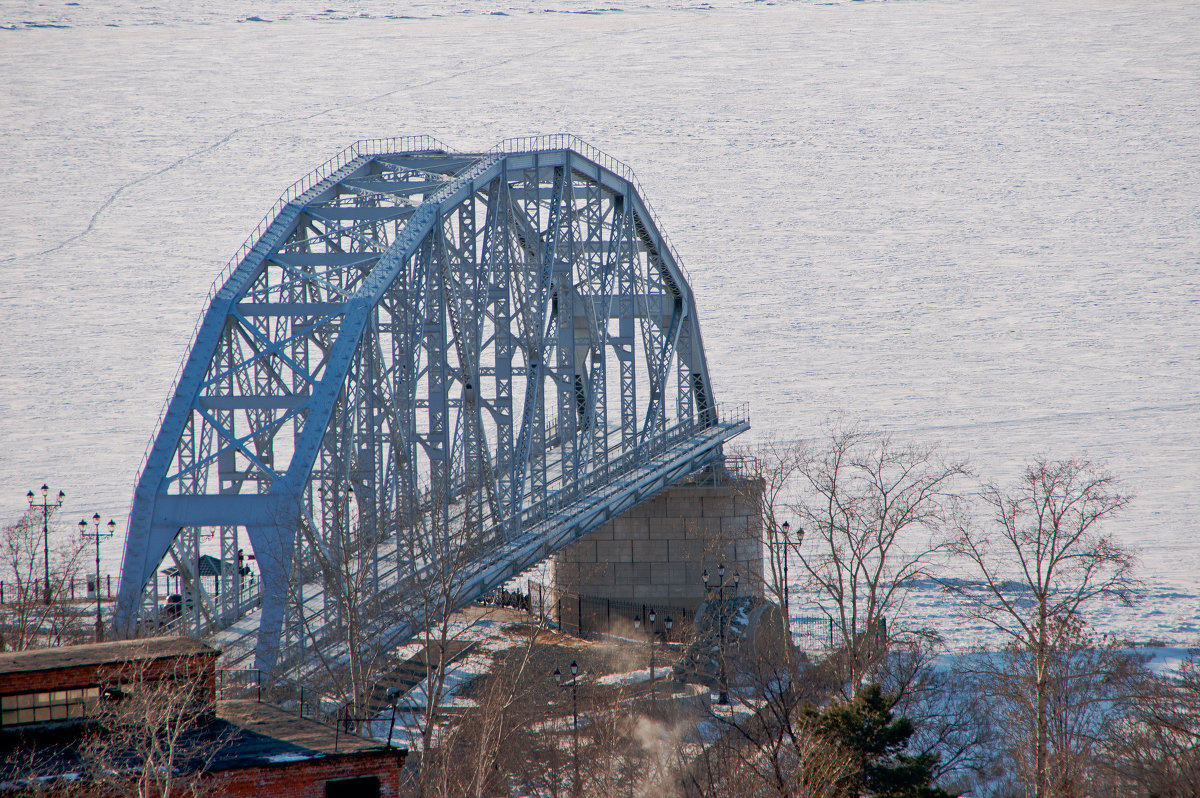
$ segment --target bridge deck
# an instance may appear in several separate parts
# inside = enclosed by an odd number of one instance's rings
[[[462,566],[454,588],[457,609],[541,562],[558,550],[702,467],[726,441],[749,428],[743,413],[701,429],[691,425],[679,425],[631,453],[614,457],[608,469],[600,469],[590,474],[584,484],[566,486],[543,503],[524,510],[520,532],[491,549],[485,557]],[[227,628],[211,633],[207,640],[225,651],[224,667],[249,667],[256,647],[261,608],[256,607]],[[324,595],[320,582],[312,582],[302,587],[309,628],[326,657],[338,657],[345,644],[323,638]],[[403,585],[407,582],[394,561],[379,572],[379,590],[394,593],[394,600],[404,601]],[[408,613],[389,631],[390,645],[400,645],[420,632],[414,613]],[[291,661],[279,660],[282,670],[300,674],[314,663],[304,661],[302,651],[294,652]]]

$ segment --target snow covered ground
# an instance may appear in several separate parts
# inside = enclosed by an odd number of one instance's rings
[[[1003,479],[1035,452],[1106,459],[1138,496],[1119,532],[1142,555],[1143,601],[1101,619],[1121,635],[1187,645],[1200,634],[1200,179],[1200,6],[1188,0],[809,3],[543,0],[382,1],[224,0],[194,4],[83,0],[77,3],[0,1],[0,198],[0,518],[13,519],[43,480],[68,493],[62,528],[96,511],[123,524],[136,471],[211,280],[285,186],[355,139],[426,132],[461,148],[484,148],[509,135],[572,131],[633,166],[692,274],[718,397],[750,402],[755,435],[810,436],[833,411],[966,454],[981,472]],[[933,592],[922,611],[941,628],[961,628]],[[115,569],[121,545],[114,541],[104,559]]]

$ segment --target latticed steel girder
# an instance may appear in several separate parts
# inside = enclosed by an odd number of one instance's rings
[[[333,613],[352,570],[370,568],[367,591],[395,603],[424,571],[468,550],[455,601],[468,601],[658,489],[718,457],[722,443],[747,427],[745,418],[719,418],[709,378],[693,298],[683,272],[625,167],[570,136],[505,142],[486,153],[458,153],[425,138],[359,142],[290,191],[211,300],[138,482],[130,518],[116,618],[119,633],[163,628],[156,571],[166,559],[179,587],[169,620],[199,635],[253,616],[259,667],[276,666],[280,645],[303,644],[299,624],[315,628],[305,613]],[[242,535],[248,536],[262,579],[251,587]],[[346,566],[355,545],[372,549],[368,565]],[[338,564],[339,585],[307,563]],[[384,631],[398,637],[413,631],[411,618]]]

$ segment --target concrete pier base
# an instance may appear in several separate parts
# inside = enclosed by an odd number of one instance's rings
[[[639,603],[649,606],[682,607],[692,613],[706,598],[701,572],[708,569],[710,589],[717,589],[719,564],[724,563],[727,596],[732,594],[735,573],[740,573],[739,595],[763,593],[763,540],[758,505],[762,486],[753,480],[727,478],[720,484],[685,484],[667,489],[560,551],[554,558],[555,588],[569,594]]]

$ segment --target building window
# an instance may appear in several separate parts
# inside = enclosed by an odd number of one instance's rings
[[[55,691],[50,691],[0,697],[0,728],[33,723],[40,723],[83,718],[99,698],[99,687],[92,687]]]
[[[380,798],[380,782],[378,776],[367,776],[354,778],[333,780],[325,782],[325,798]]]

